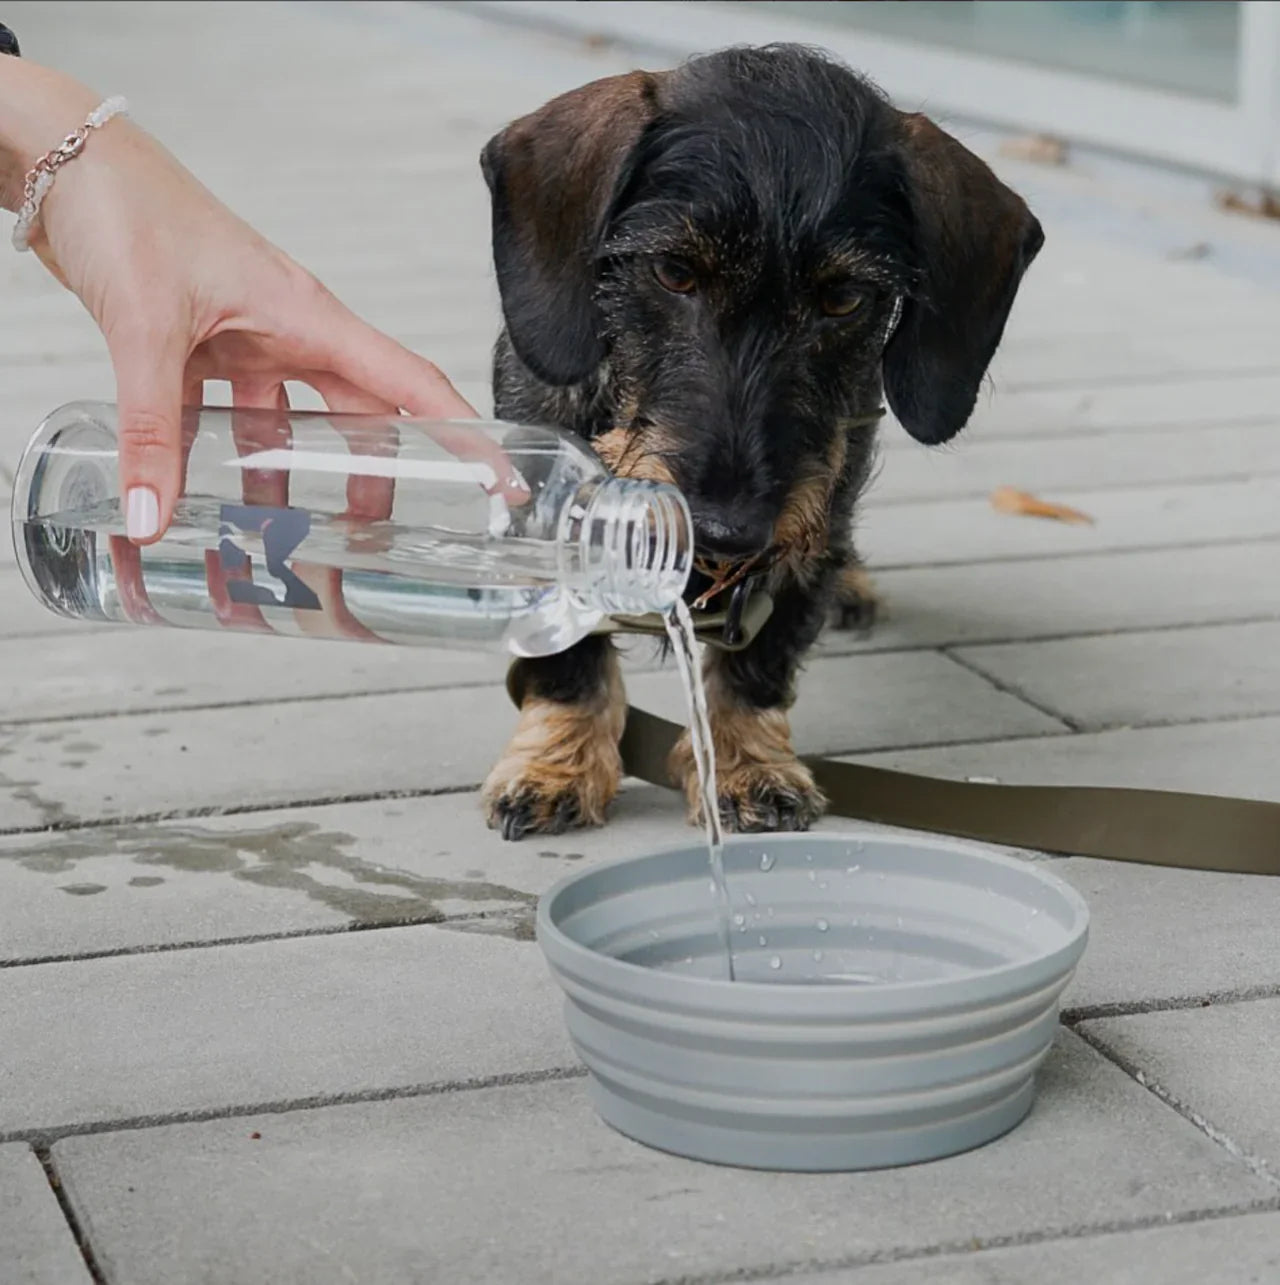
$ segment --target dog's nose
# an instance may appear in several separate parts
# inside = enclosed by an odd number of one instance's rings
[[[771,523],[761,515],[748,511],[736,513],[728,510],[695,508],[693,516],[697,551],[702,555],[719,559],[734,560],[762,552],[770,543],[772,531]]]

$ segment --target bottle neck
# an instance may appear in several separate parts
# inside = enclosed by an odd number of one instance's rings
[[[563,512],[559,545],[565,560],[563,567],[564,581],[585,608],[609,615],[635,616],[668,611],[682,595],[692,570],[694,542],[691,514],[682,494],[671,484],[607,477],[583,483]]]

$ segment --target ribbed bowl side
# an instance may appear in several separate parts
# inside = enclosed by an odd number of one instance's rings
[[[565,997],[568,1032],[590,1075],[593,1101],[607,1123],[645,1144],[693,1158],[748,1167],[805,1171],[862,1169],[919,1162],[975,1147],[1014,1127],[1033,1103],[1035,1071],[1053,1043],[1059,1000],[1085,946],[1088,914],[1077,894],[1034,865],[943,842],[935,849],[877,840],[861,851],[878,889],[877,865],[898,872],[881,895],[891,913],[895,893],[906,897],[904,938],[927,954],[928,933],[958,932],[951,918],[923,915],[911,937],[913,908],[919,913],[921,872],[933,871],[939,905],[972,905],[984,927],[973,932],[991,967],[948,969],[937,981],[865,986],[741,984],[640,966],[589,948],[592,934],[615,943],[651,938],[667,904],[680,951],[697,939],[713,950],[713,934],[689,935],[690,899],[707,895],[701,849],[687,849],[583,871],[558,885],[539,908],[539,939]],[[810,922],[807,866],[796,866],[801,878],[754,885],[773,889],[775,928]],[[812,868],[832,873],[848,852],[821,834],[769,840],[769,850],[787,859],[825,849]],[[759,843],[736,845],[734,867],[744,888],[757,863]],[[842,904],[828,886],[823,903],[835,919]],[[641,935],[630,930],[632,918],[646,926]],[[573,940],[574,928],[585,931],[589,942]],[[1015,919],[1023,936],[1004,930]]]

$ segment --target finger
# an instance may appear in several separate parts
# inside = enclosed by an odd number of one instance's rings
[[[385,416],[390,422],[400,417],[396,407],[334,375],[316,371],[308,380],[324,400],[328,409],[336,415]],[[394,502],[394,479],[353,473],[347,479],[347,517],[369,521],[384,521],[390,519]],[[332,424],[353,453],[395,458],[398,452],[399,435],[393,421],[382,428],[375,423],[367,427],[361,426],[357,437],[353,428],[339,421]]]
[[[138,545],[150,544],[159,538],[169,524],[181,484],[181,410],[186,352],[183,345],[173,340],[156,344],[154,334],[116,333],[108,344],[116,378],[119,425],[119,466],[127,537]]]
[[[245,381],[232,379],[232,434],[237,453],[241,458],[274,449],[290,450],[292,442],[288,395],[283,383],[275,380]],[[242,501],[247,505],[287,507],[289,503],[289,472],[285,469],[241,468]]]
[[[508,504],[519,506],[531,499],[528,487],[498,443],[492,440],[484,427],[444,421],[436,421],[421,425],[422,431],[456,458],[487,463],[492,471],[492,480],[481,483],[489,494],[500,494]],[[331,410],[365,414],[396,413],[390,404],[370,394],[335,375],[315,371],[307,380],[323,395]],[[389,454],[395,455],[399,438],[388,436]],[[367,515],[368,509],[360,508],[352,511]],[[384,453],[366,446],[370,453]]]
[[[418,417],[438,419],[476,419],[476,410],[462,397],[439,368],[366,323],[330,295],[329,306],[322,310],[317,348],[323,354],[325,366],[350,384]]]
[[[456,390],[440,368],[359,319],[333,297],[323,311],[324,331],[316,345],[330,370],[352,385],[409,412],[413,416],[442,422],[430,425],[430,435],[458,458],[485,461],[494,469],[495,481],[486,488],[492,494],[501,494],[509,504],[520,505],[529,501],[531,492],[497,442],[483,433],[460,425],[455,428],[448,421],[478,419],[476,411]]]

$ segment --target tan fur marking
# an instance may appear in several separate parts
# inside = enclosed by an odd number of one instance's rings
[[[877,602],[877,592],[872,578],[863,566],[851,565],[842,569],[837,577],[835,589],[837,600],[843,605],[871,604]]]
[[[532,831],[552,830],[567,810],[574,825],[600,825],[621,781],[622,767],[618,746],[626,716],[625,692],[616,654],[610,652],[606,690],[593,699],[573,706],[531,697],[524,700],[516,728],[501,757],[488,776],[481,795],[489,826],[499,825],[499,805],[523,803],[532,811]]]
[[[839,431],[834,438],[827,459],[801,476],[792,487],[774,527],[773,539],[780,552],[779,564],[789,570],[793,576],[803,579],[807,564],[822,554],[828,546],[830,509],[833,493],[844,467],[847,451],[847,435]]]
[[[781,805],[794,813],[795,823],[784,827],[805,829],[822,815],[826,802],[807,767],[798,760],[793,746],[787,713],[782,708],[754,709],[737,702],[717,671],[717,657],[712,653],[705,667],[708,704],[717,763],[717,789],[726,830],[744,832],[777,829],[777,813]],[[672,751],[668,766],[672,777],[684,786],[690,824],[702,825],[703,815],[687,730]]]
[[[594,439],[591,444],[601,459],[615,476],[671,484],[675,483],[665,457],[674,448],[657,429],[630,429],[623,427],[616,427]]]

